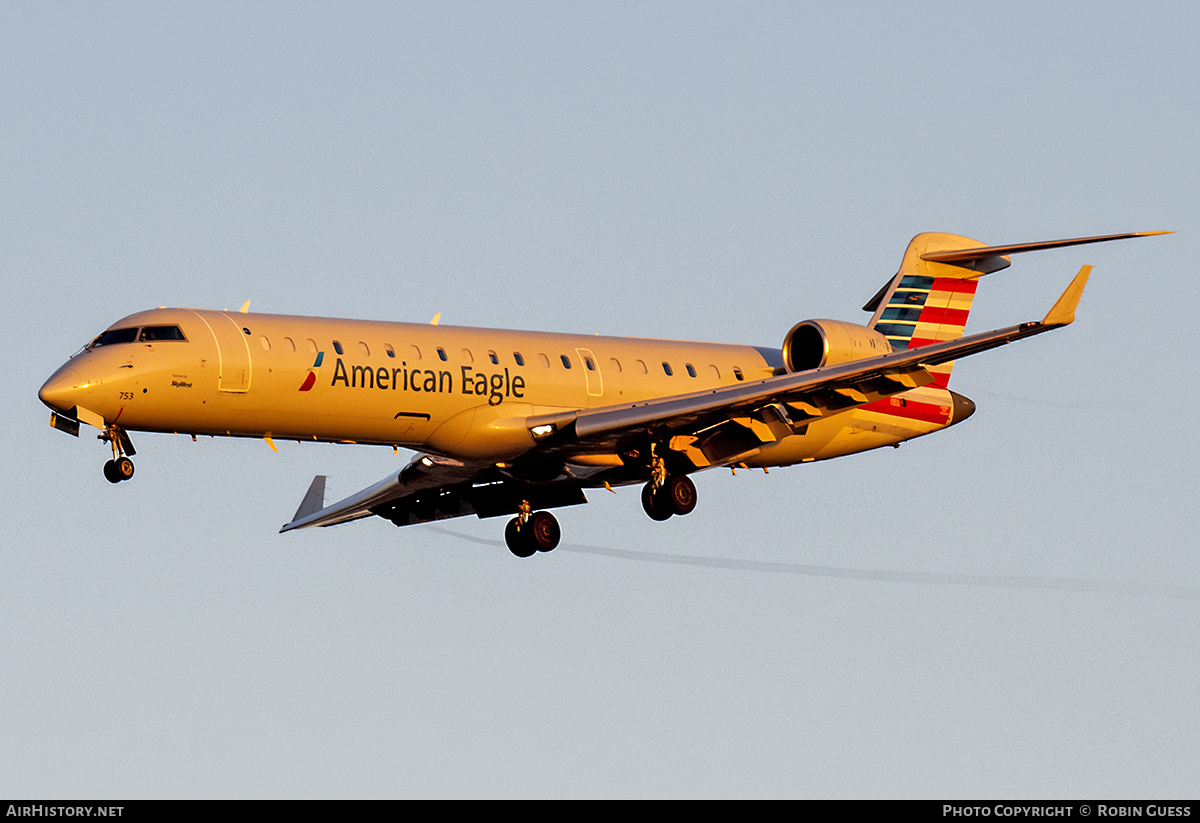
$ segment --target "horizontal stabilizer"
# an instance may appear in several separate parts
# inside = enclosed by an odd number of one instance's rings
[[[952,250],[944,250],[928,252],[920,256],[922,260],[954,264],[977,261],[992,257],[1000,257],[1017,253],[1132,238],[1173,233],[1169,231],[1151,231],[1046,241]]]

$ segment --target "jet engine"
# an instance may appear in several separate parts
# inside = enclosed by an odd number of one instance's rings
[[[782,350],[784,364],[788,372],[799,372],[890,353],[892,349],[887,339],[880,333],[861,325],[828,319],[805,320],[794,326],[786,335]]]

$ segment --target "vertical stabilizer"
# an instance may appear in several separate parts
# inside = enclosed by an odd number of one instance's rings
[[[927,255],[943,251],[985,246],[977,241],[958,235],[931,232],[916,235],[906,250],[899,271],[865,308],[874,312],[870,326],[887,337],[894,350],[902,350],[962,338],[980,276],[1010,266],[1010,258],[998,254],[948,262],[923,259]],[[946,387],[953,366],[952,362],[929,369],[936,385]]]

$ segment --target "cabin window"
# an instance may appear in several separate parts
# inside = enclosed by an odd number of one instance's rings
[[[572,367],[571,362],[567,356],[564,354],[560,355],[560,359],[565,369],[571,369]]]
[[[490,362],[494,365],[499,365],[499,360],[497,355],[495,351],[489,350],[487,354]]]
[[[388,357],[393,359],[396,357],[394,347],[389,343],[385,343],[385,350]]]
[[[294,342],[290,337],[283,337],[284,343],[288,350],[293,352],[297,350]]]
[[[106,331],[101,334],[90,344],[88,348],[93,348],[108,345],[127,343],[131,343],[137,340],[138,328],[131,328],[111,330]]]
[[[444,362],[448,360],[447,355],[445,351],[442,347],[437,347],[436,351],[440,360]]]
[[[739,381],[744,381],[744,376],[741,369],[735,366],[733,369],[734,377]]]
[[[410,357],[415,360],[421,360],[422,356],[420,348],[415,344],[410,346]]]
[[[619,373],[622,371],[621,364],[617,358],[610,358],[610,363],[615,373]]]
[[[513,356],[515,361],[518,366],[524,366],[525,362],[523,356],[520,352],[513,352]]]
[[[550,364],[549,359],[547,355],[543,353],[538,353],[539,361],[544,368],[549,368]]]
[[[463,359],[466,364],[473,364],[473,356],[470,350],[466,348],[462,348],[462,355]]]
[[[267,336],[263,335],[264,336],[260,336],[260,341],[262,348],[266,351],[270,351],[271,345],[269,340]]]
[[[186,340],[181,330],[178,326],[171,325],[169,326],[148,326],[142,329],[139,339],[144,342],[151,341],[176,340],[181,341]]]
[[[370,356],[370,351],[368,345],[364,341],[360,341],[359,345],[361,353],[365,356]]]
[[[640,373],[644,374],[648,374],[648,368],[646,364],[643,360],[639,359],[635,361]]]
[[[339,355],[343,355],[344,351],[342,346],[340,342],[334,339],[333,345],[335,352]]]
[[[583,358],[586,369],[590,371],[595,371],[595,366],[594,362],[591,357],[586,356]]]
[[[720,372],[719,368],[715,365],[710,364],[710,369],[714,378],[720,380]]]
[[[310,352],[315,353],[318,351],[317,345],[315,342],[315,340],[310,338],[306,341]]]
[[[672,368],[668,362],[664,361],[663,360],[662,365],[664,372],[667,376],[673,376],[673,372]]]
[[[688,363],[684,365],[689,376],[693,378],[697,377],[697,373],[694,366],[692,364]]]

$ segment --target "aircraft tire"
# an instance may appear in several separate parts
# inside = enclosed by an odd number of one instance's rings
[[[541,511],[533,514],[528,521],[528,536],[537,551],[546,552],[553,550],[559,543],[561,536],[561,528],[554,515],[546,511]]]
[[[665,494],[661,495],[655,492],[653,483],[648,483],[643,487],[641,498],[644,510],[651,519],[661,522],[670,518],[674,513]]]
[[[130,480],[134,473],[134,464],[130,458],[123,456],[114,462],[115,467],[114,472],[117,476],[119,481]]]
[[[536,553],[537,549],[533,542],[531,529],[518,529],[518,518],[513,518],[507,525],[505,531],[505,542],[512,554],[520,558],[527,558]]]
[[[116,461],[110,460],[104,464],[103,471],[105,479],[114,484],[121,482],[121,478],[117,472]]]
[[[691,513],[696,507],[698,499],[697,491],[693,482],[685,475],[677,475],[670,478],[665,487],[667,501],[675,514],[684,515]]]

